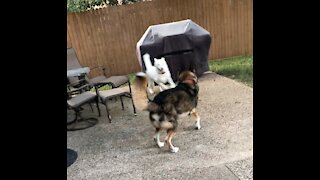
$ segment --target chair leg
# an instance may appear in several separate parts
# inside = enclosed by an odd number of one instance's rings
[[[73,122],[69,123],[67,123],[67,131],[72,131],[85,129],[93,126],[98,123],[98,121],[97,119],[92,117],[90,118],[83,118],[80,111],[81,111],[80,107],[76,108],[74,110],[76,114],[75,120]]]
[[[79,112],[83,109],[78,108],[80,109],[75,109],[76,115],[76,119],[75,117],[76,121],[77,121],[82,119],[81,112]]]
[[[72,128],[68,128],[68,125],[73,124],[77,124],[79,120],[83,119],[82,118],[80,114],[81,109],[79,108],[75,109],[74,108],[75,113],[75,117],[74,121],[70,122],[72,123],[67,123],[67,131],[71,131],[74,129]]]
[[[99,97],[97,95],[95,99],[98,112],[99,117],[101,117],[101,115],[99,105]]]
[[[121,106],[122,104],[122,110],[124,110],[124,106],[122,96],[120,96]]]
[[[131,99],[134,112],[135,115],[137,115],[136,112],[135,104],[134,103],[132,94],[130,94]]]
[[[109,121],[110,124],[112,122],[110,113],[109,112],[107,104],[108,104],[107,99],[106,99],[105,103],[107,115],[107,117]]]
[[[93,108],[90,102],[89,105],[91,109],[92,113],[93,112]]]
[[[135,104],[134,103],[132,93],[131,84],[129,79],[128,83],[129,89],[130,94],[129,95],[131,99],[133,107],[134,113],[136,115],[137,115],[136,112]]]
[[[129,79],[128,83],[130,95],[132,93],[131,84]]]
[[[80,115],[80,109],[73,109],[75,113],[75,117],[71,122],[67,123],[67,125],[70,124],[77,123],[78,119],[78,117],[82,117]],[[72,109],[71,107],[70,109]]]

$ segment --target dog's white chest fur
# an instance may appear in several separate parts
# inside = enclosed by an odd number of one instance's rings
[[[154,82],[156,82],[160,87],[160,91],[171,88],[174,88],[176,85],[173,81],[171,77],[171,74],[168,66],[164,58],[159,59],[155,58],[154,59],[154,65],[151,64],[150,55],[147,53],[143,55],[143,58],[146,69],[146,72],[145,72],[148,77],[148,90],[151,94],[155,93],[153,92]],[[164,84],[169,83],[169,87],[166,85]]]
[[[166,72],[162,74],[160,74],[157,72],[157,68],[153,66],[148,66],[150,67],[146,67],[146,73],[148,77],[149,78],[153,80],[155,82],[167,83],[168,82],[168,78],[171,78],[170,74],[169,74]]]
[[[166,83],[168,82],[168,74],[166,73],[164,74],[160,74],[157,78],[157,82]]]

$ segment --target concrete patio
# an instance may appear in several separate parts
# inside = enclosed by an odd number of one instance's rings
[[[176,153],[170,153],[167,147],[160,149],[153,142],[154,129],[149,121],[148,112],[142,110],[145,106],[147,101],[144,93],[133,87],[134,100],[137,110],[137,117],[133,113],[131,101],[125,101],[125,111],[121,109],[120,101],[113,101],[111,107],[112,123],[109,123],[106,114],[105,106],[100,104],[102,116],[98,117],[96,108],[91,112],[90,107],[84,106],[83,116],[93,116],[99,119],[98,124],[90,128],[83,130],[67,132],[67,148],[75,150],[78,154],[78,158],[67,170],[67,180],[130,179],[168,179],[172,180],[193,179],[211,179],[220,180],[253,179],[253,89],[240,83],[213,73],[209,73],[199,78],[200,91],[198,108],[201,118],[202,130],[193,130],[194,121],[188,117],[180,119],[177,133],[173,140],[173,144],[181,149]],[[162,140],[165,134],[166,133],[162,133]]]

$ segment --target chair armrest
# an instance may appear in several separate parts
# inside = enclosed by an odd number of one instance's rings
[[[82,91],[86,91],[90,90],[91,86],[90,84],[86,84],[82,86],[77,88],[73,88],[72,90],[69,90],[69,85],[67,85],[67,90],[68,88],[67,92],[69,95],[69,96],[76,92],[80,92],[81,94]],[[89,89],[86,89],[87,88]]]
[[[88,84],[86,80],[87,79],[81,79],[79,80],[78,80],[68,84],[68,85],[73,87],[74,86],[79,84],[84,83]]]

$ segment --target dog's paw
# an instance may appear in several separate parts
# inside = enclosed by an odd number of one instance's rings
[[[196,130],[200,130],[201,129],[201,125],[199,124],[195,124],[195,128]]]
[[[165,143],[163,142],[158,141],[160,142],[158,142],[155,136],[154,139],[155,143],[159,146],[158,147],[162,148],[160,147],[164,147]]]
[[[149,87],[148,91],[150,95],[153,95],[154,93],[154,91],[150,88]]]
[[[174,148],[170,149],[172,153],[175,153],[179,151],[179,147],[172,147]]]
[[[157,144],[160,148],[165,146],[163,145],[166,143],[162,142],[158,142]]]

